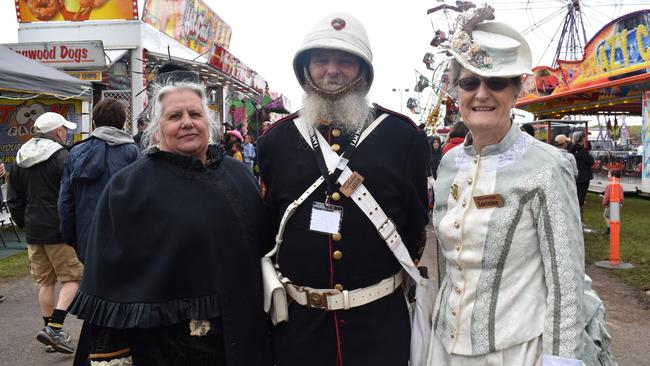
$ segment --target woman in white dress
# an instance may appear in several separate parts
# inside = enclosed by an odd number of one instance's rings
[[[433,223],[438,234],[440,285],[433,315],[433,330],[428,355],[428,365],[461,365],[582,365],[584,261],[583,240],[575,185],[570,164],[555,147],[545,144],[522,132],[510,116],[522,84],[522,75],[531,73],[531,51],[525,39],[509,25],[475,17],[466,21],[464,31],[457,31],[447,50],[453,57],[450,75],[463,120],[470,131],[464,143],[445,154],[440,164],[435,189],[436,201],[433,214]],[[477,13],[485,15],[485,7]]]

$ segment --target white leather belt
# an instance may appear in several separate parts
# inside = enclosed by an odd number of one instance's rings
[[[334,289],[317,289],[289,284],[285,287],[288,295],[299,304],[311,308],[321,309],[330,311],[337,310],[344,310],[365,305],[391,294],[400,286],[403,281],[403,272],[401,271],[395,275],[387,278],[373,285],[363,288],[350,291],[346,290],[341,291]]]

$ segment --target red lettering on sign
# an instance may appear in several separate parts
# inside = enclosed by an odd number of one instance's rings
[[[72,108],[72,112],[74,107],[72,104],[52,104],[49,111],[57,113],[65,117],[69,113]]]
[[[0,123],[4,123],[8,121],[12,113],[16,110],[16,106],[6,105],[0,105]]]

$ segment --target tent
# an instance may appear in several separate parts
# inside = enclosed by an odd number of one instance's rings
[[[79,80],[60,71],[23,56],[15,52],[4,45],[0,45],[0,92],[7,91],[18,93],[40,94],[54,96],[58,98],[71,98],[89,100],[92,98],[91,86],[90,82]]]

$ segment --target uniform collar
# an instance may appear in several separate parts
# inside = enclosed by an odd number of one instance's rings
[[[500,154],[510,150],[522,133],[519,127],[515,122],[511,122],[511,126],[508,132],[501,141],[496,144],[486,146],[482,149],[481,156],[488,156]],[[478,154],[472,143],[471,133],[468,134],[463,145],[463,148],[466,154],[473,156]]]

